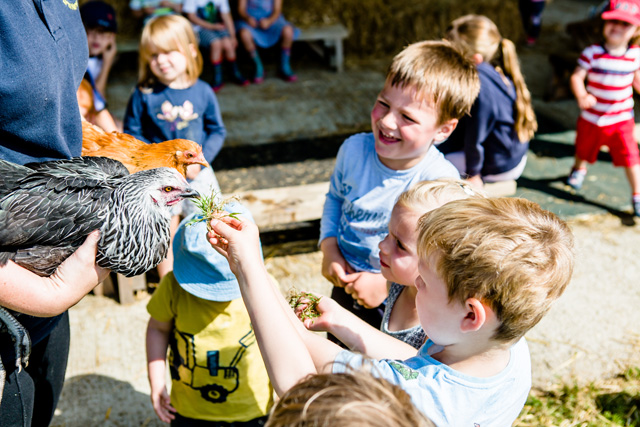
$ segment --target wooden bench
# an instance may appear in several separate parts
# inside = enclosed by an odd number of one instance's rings
[[[349,34],[347,28],[340,24],[333,24],[329,25],[322,25],[302,28],[299,36],[296,41],[303,41],[309,43],[310,47],[321,56],[325,58],[327,50],[329,53],[330,65],[335,68],[338,72],[342,72],[344,68],[344,62],[343,41]]]

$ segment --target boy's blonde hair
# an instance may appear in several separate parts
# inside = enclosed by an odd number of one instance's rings
[[[414,211],[420,211],[425,212],[433,209],[437,206],[441,206],[451,201],[473,197],[486,197],[484,193],[475,189],[465,181],[459,179],[449,178],[442,178],[440,179],[425,181],[420,181],[412,186],[398,197],[395,206],[401,206]]]
[[[180,51],[185,55],[187,62],[186,73],[191,84],[195,83],[202,71],[203,61],[191,23],[184,17],[177,15],[166,15],[156,17],[148,21],[142,32],[139,50],[139,61],[138,82],[141,87],[149,87],[156,83],[156,78],[150,68],[149,64],[154,53],[161,52]]]
[[[564,291],[570,280],[573,269],[573,236],[567,224],[552,213],[542,209],[537,204],[524,199],[512,198],[470,198],[451,202],[422,216],[419,221],[418,256],[423,260],[433,254],[437,257],[436,266],[437,272],[447,285],[449,300],[463,303],[469,298],[476,298],[489,306],[495,312],[500,324],[492,338],[499,342],[512,342],[518,339],[540,321],[552,304]]]
[[[438,126],[452,119],[458,119],[469,112],[479,92],[480,84],[477,71],[473,63],[460,52],[451,42],[444,41],[425,41],[411,44],[394,57],[387,74],[386,84],[401,88],[410,87],[415,89],[418,99],[432,101],[438,114]]]
[[[485,62],[489,63],[501,73],[507,76],[513,81],[516,93],[515,129],[521,142],[528,142],[533,136],[537,128],[537,120],[532,106],[531,95],[527,87],[521,71],[514,43],[502,37],[495,23],[485,16],[479,15],[465,15],[453,21],[447,30],[447,38],[461,47],[470,58],[475,54],[480,54]]]
[[[435,425],[422,414],[413,404],[409,395],[401,388],[383,379],[374,377],[370,372],[362,371],[318,374],[307,377],[286,392],[272,409],[265,427],[347,426],[360,427],[430,427]]]

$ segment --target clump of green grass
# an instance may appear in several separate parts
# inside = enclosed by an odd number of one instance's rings
[[[609,380],[596,382],[581,386],[577,384],[557,384],[546,390],[536,389],[532,390],[522,411],[514,426],[582,426],[586,427],[607,426],[640,426],[640,368],[632,367],[614,378]]]
[[[232,196],[222,200],[220,193],[213,189],[209,195],[203,195],[191,201],[196,204],[201,214],[187,223],[187,227],[206,220],[208,231],[211,231],[210,224],[211,219],[219,219],[227,216],[238,219],[237,212],[230,213],[225,210],[226,205],[231,202],[239,200],[238,196]]]
[[[309,292],[299,291],[295,289],[291,289],[289,292],[288,303],[301,320],[312,319],[319,317],[321,315],[317,308],[317,306],[321,298]]]

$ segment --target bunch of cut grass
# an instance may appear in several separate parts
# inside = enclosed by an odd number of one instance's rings
[[[317,306],[321,298],[312,293],[302,291],[292,288],[289,292],[288,301],[290,306],[302,321],[319,317],[320,313],[317,308]]]
[[[232,196],[222,200],[220,193],[212,189],[210,195],[204,195],[192,200],[196,205],[200,211],[200,215],[188,222],[186,226],[191,226],[200,222],[206,221],[208,231],[211,231],[210,223],[212,219],[219,219],[223,217],[231,217],[237,219],[238,212],[234,212],[230,213],[225,210],[226,205],[231,202],[239,200],[238,196]]]

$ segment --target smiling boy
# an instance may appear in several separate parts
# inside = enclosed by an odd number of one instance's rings
[[[334,285],[332,298],[374,327],[379,328],[384,309],[381,305],[387,296],[386,280],[380,273],[378,245],[386,233],[392,208],[398,195],[417,182],[448,177],[459,178],[458,172],[432,144],[446,139],[456,127],[459,118],[469,111],[479,91],[479,80],[475,66],[447,41],[427,41],[410,45],[395,57],[388,71],[385,84],[376,101],[371,113],[371,133],[356,134],[345,141],[338,154],[321,221],[320,247],[323,253],[322,273]]]

